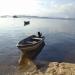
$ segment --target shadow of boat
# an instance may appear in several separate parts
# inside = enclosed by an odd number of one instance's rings
[[[26,52],[26,56],[30,59],[35,59],[42,50],[44,48],[45,44],[45,42],[41,42],[43,43],[35,50],[33,50]]]
[[[25,52],[24,54],[23,51],[20,57],[21,58],[20,61],[23,61],[21,60],[26,58],[31,60],[35,59],[42,50],[44,48],[45,44],[44,40],[42,43],[37,49]]]
[[[30,62],[30,64],[32,64],[36,65],[31,61],[33,60],[37,57],[40,52],[41,52],[45,45],[45,42],[43,42],[40,46],[40,47],[35,50],[37,51],[30,51],[23,54],[23,52],[21,56],[20,55],[19,64],[22,68],[27,66],[28,67]]]

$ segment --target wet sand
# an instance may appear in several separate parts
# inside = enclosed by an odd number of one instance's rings
[[[63,62],[59,63],[60,62],[44,62],[42,63],[36,64],[35,66],[29,67],[29,68],[26,72],[25,68],[22,68],[20,71],[20,75],[75,75],[75,64],[71,63],[67,63]]]
[[[63,63],[53,62],[49,62],[48,66],[47,64],[46,64],[41,67],[40,65],[39,69],[34,65],[31,64],[26,66],[23,65],[18,67],[17,65],[17,67],[10,65],[12,66],[8,65],[0,65],[0,75],[75,75],[75,64],[70,63],[66,63],[62,62]]]
[[[23,57],[25,56],[20,56],[20,59],[19,56],[17,61],[13,61],[16,63],[12,64],[2,64],[4,65],[0,64],[0,75],[75,75],[75,63],[71,63],[61,62],[53,62],[47,61],[49,62],[45,61],[41,61],[31,60],[28,58]]]

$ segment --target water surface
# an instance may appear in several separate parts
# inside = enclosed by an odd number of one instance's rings
[[[74,63],[75,61],[75,21],[73,20],[65,20],[49,19],[37,19],[33,18],[29,19],[25,18],[0,18],[0,65],[7,65],[11,68],[10,66],[14,66],[14,67],[18,64],[18,60],[20,56],[20,51],[16,46],[17,43],[24,38],[25,38],[33,34],[37,34],[38,31],[42,32],[42,33],[45,37],[45,45],[43,49],[39,55],[37,57],[36,61],[57,61],[61,62],[61,61],[65,62],[69,62]],[[30,21],[30,24],[26,26],[24,26],[24,21],[25,21],[28,20]],[[5,71],[1,69],[0,71]]]

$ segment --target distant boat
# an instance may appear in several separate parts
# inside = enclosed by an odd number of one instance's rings
[[[35,59],[36,57],[41,51],[45,44],[44,39],[46,38],[44,36],[40,37],[39,37],[35,35],[32,35],[27,38],[20,41],[17,45],[17,47],[21,50],[23,55],[25,55],[29,58],[31,59]]]
[[[30,24],[30,21],[24,21],[24,25],[26,25]]]

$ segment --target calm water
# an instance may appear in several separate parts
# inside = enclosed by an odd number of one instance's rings
[[[75,63],[75,20],[64,20],[48,19],[35,19],[31,18],[33,19],[21,18],[0,18],[0,65],[8,65],[13,66],[17,65],[20,54],[20,49],[19,51],[17,47],[16,46],[17,42],[28,36],[32,34],[37,34],[38,31],[42,32],[42,33],[45,37],[45,45],[43,49],[39,55],[38,56],[36,60],[41,61],[59,61],[70,62]],[[30,21],[30,25],[24,26],[24,21],[25,21],[28,20]],[[2,69],[2,67],[0,71],[4,71]]]

